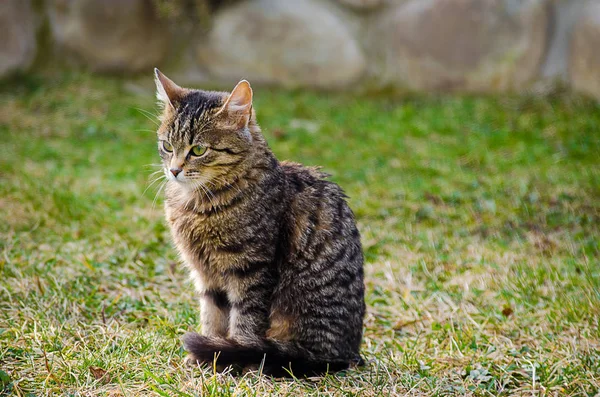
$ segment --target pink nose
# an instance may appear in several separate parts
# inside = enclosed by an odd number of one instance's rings
[[[180,168],[171,168],[170,170],[172,174],[176,177],[178,176],[178,174],[182,172],[182,169]]]

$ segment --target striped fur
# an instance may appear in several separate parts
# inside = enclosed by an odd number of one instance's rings
[[[264,363],[264,372],[278,376],[293,372],[295,376],[311,375],[340,370],[362,362],[359,352],[365,308],[364,300],[363,259],[359,233],[352,213],[339,186],[327,180],[326,175],[316,169],[277,160],[266,143],[255,120],[252,106],[244,106],[252,91],[237,92],[235,107],[228,104],[229,93],[182,89],[167,79],[166,83],[175,85],[159,91],[170,93],[158,133],[160,153],[167,173],[174,160],[181,157],[185,181],[169,180],[166,187],[166,216],[174,242],[184,262],[188,267],[200,296],[201,334],[191,333],[184,336],[184,343],[193,360],[202,363],[217,360],[217,364],[250,367]],[[209,148],[202,157],[185,156],[191,147],[199,144]],[[173,152],[167,152],[160,142],[167,140],[173,147]],[[241,90],[250,90],[248,83]]]

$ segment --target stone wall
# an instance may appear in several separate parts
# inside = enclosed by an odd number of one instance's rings
[[[31,0],[1,0],[0,5],[0,25],[4,35],[0,45],[0,78],[50,65],[84,68],[101,73],[125,74],[150,73],[154,66],[198,83],[233,82],[243,77],[255,83],[310,87],[326,89],[387,88],[415,91],[495,92],[518,91],[559,82],[600,99],[600,0],[232,0],[228,1],[206,0],[181,1],[150,0],[37,0],[34,7]]]

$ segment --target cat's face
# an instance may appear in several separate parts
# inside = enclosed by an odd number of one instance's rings
[[[228,184],[241,172],[252,149],[253,139],[248,127],[252,110],[252,91],[249,84],[245,81],[240,82],[231,93],[199,91],[180,88],[156,69],[157,96],[164,106],[162,121],[157,133],[158,139],[158,149],[164,168],[165,174],[168,179],[189,190],[203,189],[207,191]]]

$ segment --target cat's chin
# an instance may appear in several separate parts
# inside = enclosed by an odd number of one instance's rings
[[[174,186],[178,191],[187,195],[195,195],[201,189],[198,184],[192,182],[192,181],[185,179],[181,180],[178,178],[170,178],[169,180],[172,186]]]
[[[190,191],[195,189],[193,189],[193,184],[186,180],[182,180],[173,178],[168,179],[171,183],[173,185],[183,189],[190,190]]]
[[[183,173],[178,177],[176,177],[169,172],[167,174],[167,179],[177,185],[182,186],[187,185],[191,185],[190,181],[186,177]]]

